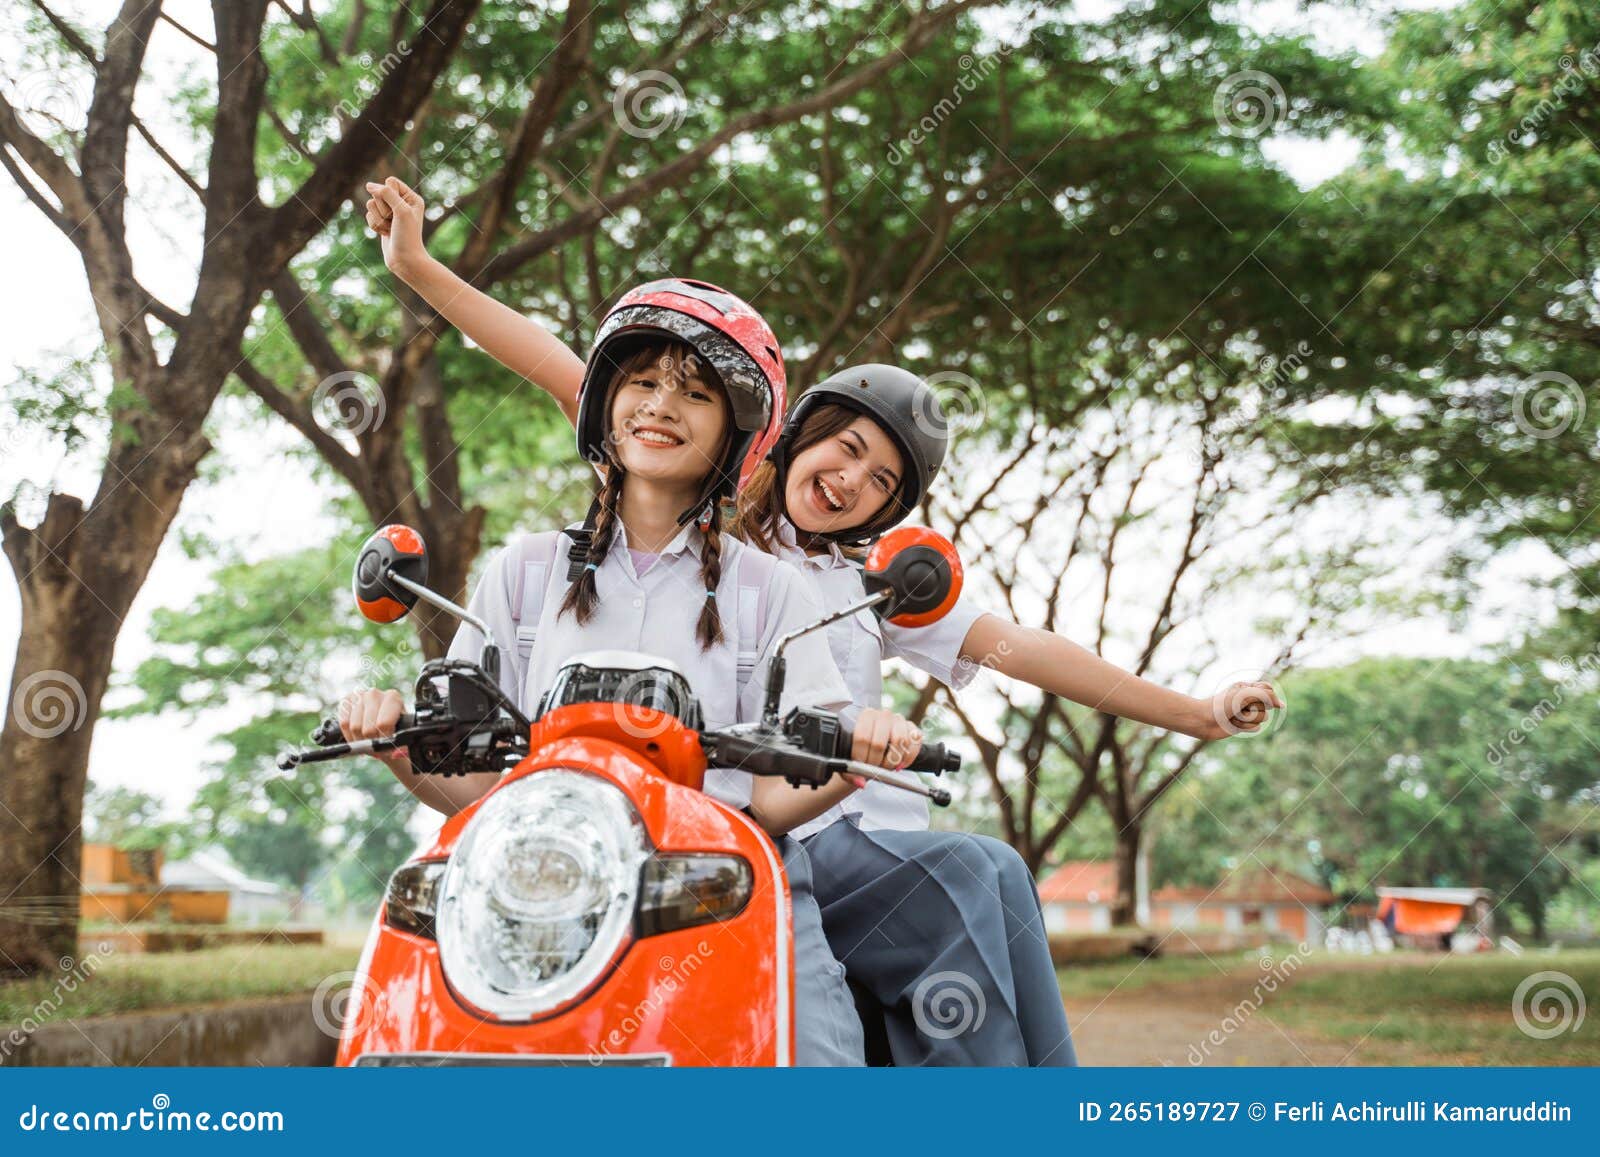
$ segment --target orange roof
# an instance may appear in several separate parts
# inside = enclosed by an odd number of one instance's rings
[[[1202,886],[1180,887],[1170,885],[1155,892],[1150,899],[1154,902],[1227,903],[1296,903],[1314,905],[1333,903],[1335,895],[1321,885],[1289,873],[1261,868],[1230,873],[1213,887]]]
[[[1115,864],[1110,861],[1068,861],[1038,885],[1042,903],[1063,902],[1113,903],[1118,893]]]

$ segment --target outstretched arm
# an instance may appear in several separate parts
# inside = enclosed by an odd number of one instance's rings
[[[1198,699],[1160,686],[1123,669],[1052,631],[1025,627],[989,612],[975,620],[962,645],[961,658],[1097,710],[1209,741],[1261,728],[1273,708],[1284,708],[1284,702],[1269,683],[1235,683],[1209,699]]]
[[[476,289],[427,253],[423,239],[424,199],[394,176],[382,184],[368,182],[367,222],[380,237],[386,266],[475,344],[506,367],[545,391],[556,401],[571,424],[576,422],[578,393],[585,363],[549,330]]]

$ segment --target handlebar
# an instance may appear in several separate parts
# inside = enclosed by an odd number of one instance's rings
[[[767,776],[781,776],[793,785],[819,787],[836,775],[848,774],[928,797],[938,807],[951,802],[950,792],[920,783],[917,779],[850,759],[853,737],[850,727],[833,712],[798,707],[790,712],[778,731],[765,724],[700,733],[706,757],[718,765]],[[287,753],[279,759],[279,767],[287,771],[301,764],[371,754],[438,741],[433,735],[445,723],[441,719],[419,725],[415,714],[402,712],[391,735],[348,743],[336,718],[324,718],[310,736],[314,749]],[[959,770],[962,757],[939,743],[925,742],[903,771],[938,775]],[[499,719],[467,741],[469,746],[484,747],[516,735],[516,723]]]

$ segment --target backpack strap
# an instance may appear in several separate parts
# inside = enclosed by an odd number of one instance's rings
[[[561,531],[520,536],[511,548],[517,552],[511,563],[514,578],[512,623],[516,640],[516,663],[521,672],[526,673],[537,633],[547,592],[550,586]]]
[[[738,583],[737,628],[738,632],[737,677],[741,690],[754,674],[766,628],[768,594],[778,560],[771,555],[746,545],[740,552],[738,567]]]

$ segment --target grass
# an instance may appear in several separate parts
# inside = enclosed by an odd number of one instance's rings
[[[1600,999],[1600,950],[1586,949],[1555,952],[1531,951],[1518,958],[1495,952],[1471,957],[1413,953],[1360,957],[1314,953],[1302,962],[1288,983],[1264,998],[1272,1017],[1291,1031],[1350,1043],[1365,1042],[1400,1064],[1532,1065],[1600,1065],[1600,1023],[1583,1022],[1544,1039],[1527,1035],[1513,1014],[1513,999],[1520,983],[1538,972],[1561,973],[1571,980],[1559,982],[1571,1005],[1570,1025],[1584,999]],[[1207,999],[1222,1009],[1251,995],[1256,979],[1264,974],[1255,953],[1222,957],[1172,957],[1141,962],[1126,960],[1067,967],[1058,973],[1067,998],[1098,999],[1112,992],[1146,991],[1150,1001],[1190,1002]],[[1562,1013],[1549,984],[1539,984],[1521,1001],[1529,1025],[1537,1031],[1558,1021]],[[1533,997],[1542,990],[1548,997],[1542,1004]]]
[[[26,979],[0,982],[0,1026],[10,1027],[29,1019],[81,1018],[122,1012],[313,991],[327,976],[354,969],[360,949],[348,943],[311,946],[238,946],[206,949],[189,953],[98,955],[92,968],[82,961],[70,970]]]
[[[1219,975],[1213,960],[1230,967],[1244,964],[1236,953],[1223,957],[1213,954],[1210,960],[1201,956],[1163,957],[1141,961],[1133,957],[1066,965],[1058,969],[1057,974],[1064,997],[1095,1000],[1112,991],[1130,992],[1154,985],[1177,984],[1187,980],[1208,979]],[[1251,968],[1256,957],[1251,954]]]
[[[1286,1024],[1338,1039],[1391,1041],[1445,1063],[1497,1065],[1600,1065],[1600,1030],[1588,1021],[1544,1039],[1528,1035],[1513,1016],[1513,999],[1519,985],[1533,974],[1546,971],[1564,974],[1570,981],[1536,984],[1521,1002],[1530,1028],[1554,1027],[1562,1015],[1554,993],[1563,990],[1573,1010],[1567,1021],[1574,1024],[1577,1009],[1587,997],[1600,997],[1600,951],[1582,950],[1508,957],[1497,953],[1476,957],[1424,957],[1416,963],[1386,968],[1370,957],[1343,969],[1312,967],[1287,990],[1274,1012]]]

